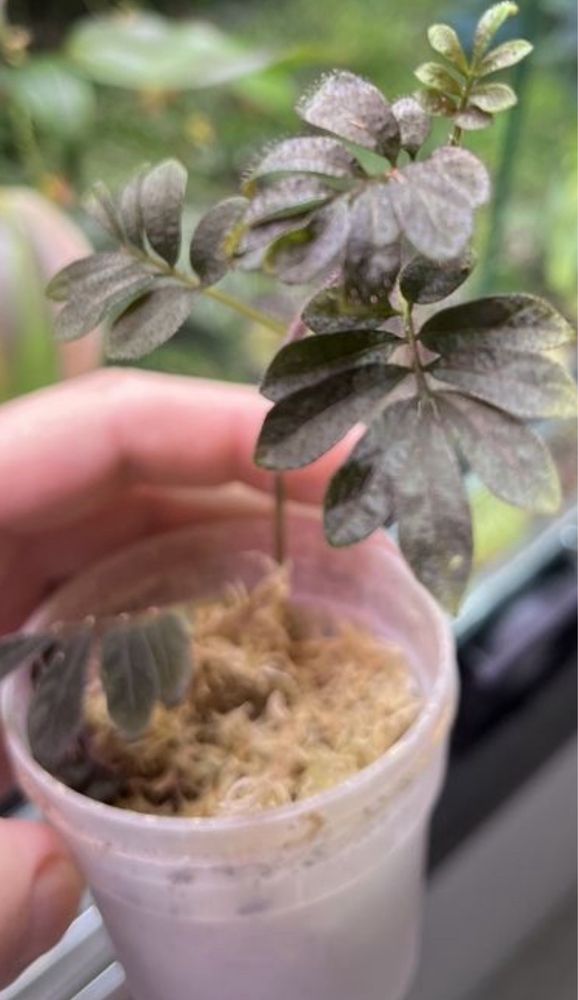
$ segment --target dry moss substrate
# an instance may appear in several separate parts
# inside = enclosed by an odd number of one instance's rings
[[[123,779],[116,806],[148,813],[202,817],[254,812],[300,800],[335,785],[377,759],[402,736],[420,711],[419,693],[403,652],[352,623],[335,625],[328,618],[305,611],[291,602],[287,570],[271,574],[249,593],[244,586],[231,587],[222,599],[195,606],[190,612],[193,621],[195,674],[186,698],[176,709],[156,708],[148,734],[130,744],[122,740],[107,716],[102,691],[94,687],[89,694],[87,708],[92,756]]]

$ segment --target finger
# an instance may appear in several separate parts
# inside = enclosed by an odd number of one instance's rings
[[[19,528],[40,527],[65,523],[108,502],[121,484],[142,481],[153,484],[210,486],[236,479],[267,490],[273,477],[253,465],[253,450],[268,405],[251,388],[127,370],[109,370],[78,379],[74,383],[45,390],[5,406],[0,419],[0,482],[10,485],[0,495],[0,525]],[[307,501],[318,501],[337,458],[331,454],[307,469],[288,477],[288,494]]]
[[[10,554],[0,569],[0,588],[4,596],[0,606],[0,633],[16,630],[44,597],[72,576],[117,550],[148,537],[196,522],[269,512],[272,507],[272,496],[246,486],[230,484],[219,488],[192,489],[149,486],[127,487],[99,510],[71,523],[31,534],[12,546]]]
[[[46,826],[37,823],[7,820],[0,820],[0,883],[2,890],[0,897],[0,987],[8,984],[33,960],[57,942],[76,913],[82,888],[81,879],[56,834]]]

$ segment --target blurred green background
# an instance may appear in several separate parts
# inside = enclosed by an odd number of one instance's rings
[[[265,143],[300,131],[293,108],[297,95],[322,72],[337,65],[368,76],[392,99],[416,88],[412,70],[431,55],[426,42],[426,26],[438,20],[453,24],[467,46],[485,2],[352,0],[313,3],[309,0],[201,0],[134,3],[99,0],[0,0],[0,401],[94,364],[97,348],[63,358],[56,355],[50,338],[51,314],[41,292],[46,278],[66,261],[85,254],[84,236],[98,247],[103,238],[82,211],[82,198],[97,177],[115,188],[141,163],[177,155],[190,170],[188,226],[216,199],[235,190],[244,167]],[[519,17],[507,23],[498,38],[527,37],[536,45],[534,54],[508,74],[521,103],[484,132],[468,134],[467,145],[488,162],[494,179],[494,201],[480,217],[476,239],[482,263],[466,288],[468,292],[523,290],[547,296],[572,320],[576,310],[576,0],[521,0]],[[189,323],[168,345],[146,360],[146,367],[240,380],[256,380],[275,346],[274,335],[202,300]],[[235,276],[225,279],[237,291],[280,316],[290,318],[296,306],[295,293],[279,292],[264,278]],[[486,519],[488,525],[518,525],[503,514]],[[482,542],[488,551],[501,542],[490,533]],[[447,132],[447,122],[437,120],[437,137]]]

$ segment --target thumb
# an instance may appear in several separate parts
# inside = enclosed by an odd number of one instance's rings
[[[76,913],[82,887],[81,879],[57,834],[48,827],[38,823],[3,819],[0,823],[0,988],[11,982],[35,958],[55,945]]]

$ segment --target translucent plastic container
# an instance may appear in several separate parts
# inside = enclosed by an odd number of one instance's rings
[[[57,782],[29,757],[25,723],[30,681],[23,671],[6,683],[4,709],[9,747],[21,785],[66,838],[90,884],[126,973],[133,1000],[402,1000],[416,968],[424,883],[423,866],[429,818],[444,775],[448,732],[456,699],[456,674],[453,641],[446,617],[414,578],[392,543],[382,536],[345,551],[326,546],[318,519],[302,511],[291,515],[289,531],[295,599],[331,608],[340,616],[365,622],[373,631],[404,646],[425,699],[418,721],[383,757],[339,786],[305,801],[244,818],[175,819],[131,813],[87,799]],[[31,631],[54,619],[68,619],[88,613],[109,613],[184,598],[216,595],[225,583],[241,579],[251,585],[264,574],[263,552],[270,551],[270,518],[261,516],[209,522],[140,544],[82,575],[51,598],[29,621]]]

